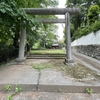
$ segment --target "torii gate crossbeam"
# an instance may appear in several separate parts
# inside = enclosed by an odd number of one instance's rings
[[[36,15],[65,15],[66,13],[73,14],[79,14],[80,10],[77,8],[23,8],[23,9],[27,14]]]
[[[44,18],[46,19],[42,18],[43,19],[37,18],[39,19],[35,19],[40,23],[65,23],[65,19],[50,19]]]

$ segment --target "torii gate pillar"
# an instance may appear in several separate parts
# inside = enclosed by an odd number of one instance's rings
[[[74,63],[73,59],[72,59],[71,46],[71,42],[70,29],[70,17],[69,13],[66,13],[65,16],[65,29],[66,43],[66,53],[65,64],[69,65],[73,65]]]
[[[19,64],[23,64],[26,59],[24,55],[25,47],[25,43],[26,33],[26,29],[24,28],[22,29],[21,30],[21,34],[20,38],[19,51],[18,58],[16,59],[16,63]]]

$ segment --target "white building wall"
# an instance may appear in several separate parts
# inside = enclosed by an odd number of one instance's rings
[[[91,32],[91,33],[76,40],[71,43],[71,46],[86,45],[100,45],[100,30],[95,33]]]

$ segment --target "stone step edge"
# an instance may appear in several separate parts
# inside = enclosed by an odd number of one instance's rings
[[[66,57],[66,55],[29,55],[26,57]]]
[[[63,55],[65,56],[67,54],[28,54],[31,55],[52,55],[50,56],[55,55],[55,56],[58,55],[60,56]]]
[[[65,59],[65,57],[28,57],[25,59]]]
[[[91,93],[100,93],[100,86],[81,86],[67,85],[49,85],[39,84],[41,85],[33,84],[19,84],[19,87],[23,88],[22,89],[22,91],[36,91],[34,90],[38,91],[36,90],[43,92],[59,92],[74,93],[87,93],[86,88],[87,90],[87,88],[92,90]],[[6,87],[4,86],[11,85],[11,90],[9,91],[14,91],[16,86],[16,84],[0,84],[0,91],[6,91],[5,88]]]

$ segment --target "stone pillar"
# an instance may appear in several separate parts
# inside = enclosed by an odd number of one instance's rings
[[[65,63],[69,65],[73,63],[74,63],[72,58],[71,47],[71,43],[70,30],[70,17],[69,13],[66,13],[65,16],[65,27],[66,41],[66,56]]]
[[[25,47],[25,41],[26,33],[26,29],[24,28],[22,29],[21,30],[21,34],[20,38],[19,51],[18,58],[15,60],[18,62],[23,62],[25,59],[24,55]]]

